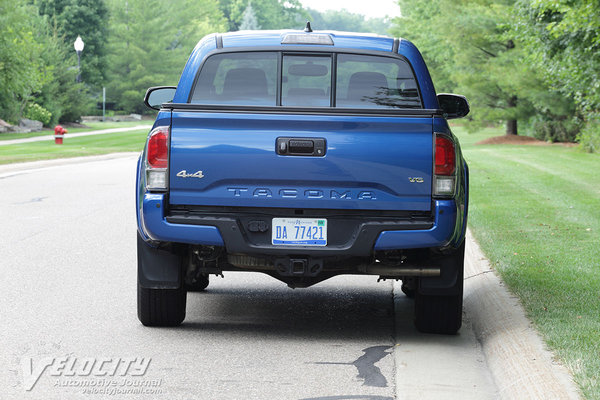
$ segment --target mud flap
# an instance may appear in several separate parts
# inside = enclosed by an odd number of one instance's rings
[[[453,253],[442,257],[436,258],[434,262],[435,266],[440,268],[441,275],[437,277],[425,277],[419,279],[419,293],[426,295],[455,295],[462,292],[462,283],[464,272],[464,254],[465,244],[464,240],[460,247]]]
[[[151,247],[141,238],[138,231],[137,238],[138,281],[141,287],[148,289],[177,289],[181,287],[182,283],[182,272],[183,268],[182,261],[182,257],[169,251]]]

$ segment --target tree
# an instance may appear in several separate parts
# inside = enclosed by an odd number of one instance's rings
[[[232,5],[236,0],[218,0],[218,5],[221,12],[225,18],[227,24],[226,29],[228,31],[233,31],[237,30],[238,25],[232,20],[231,13]]]
[[[600,151],[600,4],[593,0],[560,0],[556,1],[542,0],[519,0],[516,7],[516,32],[526,48],[527,62],[531,63],[540,71],[548,86],[561,93],[565,99],[572,99],[577,106],[576,117],[570,119],[575,128],[582,128],[577,137],[583,148],[589,151]],[[550,121],[552,127],[556,124]]]
[[[24,108],[34,92],[42,86],[46,78],[44,74],[45,66],[39,59],[43,49],[37,41],[35,35],[37,11],[35,7],[27,4],[22,0],[0,0],[0,118],[15,122],[20,118]]]
[[[562,92],[565,96],[572,96],[582,109],[589,112],[600,112],[600,3],[595,0],[520,0],[515,8],[518,22],[516,31],[527,50],[527,57],[544,75],[548,83]]]
[[[12,1],[0,0],[0,105],[0,117],[16,123],[30,109],[36,109],[50,118],[43,121],[46,125],[65,120],[72,121],[78,119],[89,107],[89,96],[83,85],[75,82],[76,71],[73,67],[74,52],[68,51],[63,41],[49,25],[46,17],[39,16],[36,5],[26,4],[24,0]]]
[[[375,33],[383,35],[391,35],[390,31],[392,24],[392,20],[388,16],[383,18],[365,18],[365,20],[361,26],[359,32]]]
[[[526,59],[526,50],[521,44],[512,26],[514,15],[512,0],[445,0],[424,3],[413,0],[399,0],[403,16],[396,20],[395,34],[414,40],[421,49],[435,79],[439,78],[438,88],[444,91],[455,90],[464,94],[470,99],[473,112],[472,117],[477,123],[505,121],[507,134],[518,134],[518,121],[528,122],[533,115],[554,117],[557,113],[569,112],[568,100],[551,89],[541,78],[537,69],[529,63],[522,62]],[[442,29],[438,27],[454,27],[451,29]]]
[[[335,11],[329,10],[322,12],[312,9],[307,9],[313,29],[324,30],[331,30],[357,32],[375,33],[383,35],[387,35],[391,25],[391,20],[383,18],[365,18],[364,15],[352,13],[344,9]]]
[[[242,21],[240,25],[240,30],[259,30],[260,26],[257,21],[255,14],[252,7],[251,2],[249,2],[247,6],[242,15]]]
[[[77,36],[81,36],[85,43],[85,47],[81,57],[81,77],[83,82],[98,87],[102,86],[107,70],[106,45],[108,33],[108,8],[103,0],[33,0],[39,9],[40,14],[48,16],[48,20],[56,36],[62,38],[66,50],[74,53],[73,44]]]
[[[512,39],[507,35],[508,31],[507,19],[509,4],[482,0],[462,0],[458,1],[442,0],[434,4],[418,4],[409,0],[401,0],[402,17],[396,21],[399,27],[394,31],[410,40],[412,32],[419,36],[414,40],[419,47],[418,37],[426,39],[422,51],[435,61],[431,64],[442,71],[438,73],[446,79],[445,84],[449,84],[469,97],[473,103],[474,117],[484,120],[505,120],[507,134],[517,134],[517,119],[523,115],[528,105],[519,97],[511,84],[516,74],[515,63],[518,51]],[[442,26],[454,26],[460,29],[438,29]],[[425,18],[426,22],[418,18]]]
[[[457,84],[452,71],[447,65],[454,57],[454,47],[450,45],[440,30],[432,28],[441,20],[441,3],[437,1],[429,1],[425,2],[406,0],[399,0],[402,17],[393,19],[393,27],[391,31],[394,36],[405,38],[414,42],[419,48],[427,62],[428,68],[437,89],[442,92],[454,92]]]
[[[74,51],[69,50],[64,42],[47,22],[47,17],[38,19],[36,40],[44,50],[39,57],[45,67],[44,72],[45,78],[41,87],[32,96],[31,101],[40,105],[53,114],[48,126],[60,122],[78,121],[81,116],[87,114],[93,107],[93,102],[86,84],[76,82],[77,70],[72,66],[76,64]]]
[[[162,85],[176,85],[186,60],[196,43],[206,34],[224,30],[225,20],[216,3],[209,0],[174,0],[168,3],[160,0],[129,0],[125,2],[118,0],[112,0],[108,2],[111,13],[110,30],[110,38],[108,46],[110,67],[108,75],[107,96],[117,104],[117,108],[124,111],[141,113],[146,111],[142,101],[146,89],[151,86]]]
[[[257,22],[261,29],[292,29],[302,27],[308,15],[302,6],[299,0],[252,0],[252,9],[256,17]],[[243,14],[249,4],[247,0],[220,0],[221,9],[226,8],[224,14],[229,18],[229,30],[237,30],[241,29]]]

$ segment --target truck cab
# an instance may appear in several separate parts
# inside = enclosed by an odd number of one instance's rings
[[[415,324],[423,332],[454,334],[461,327],[464,247],[468,199],[468,167],[446,120],[465,116],[470,109],[464,96],[436,93],[420,51],[409,41],[379,36],[329,31],[312,31],[309,26],[303,31],[258,31],[208,35],[197,44],[184,68],[177,87],[153,87],[146,92],[145,103],[159,112],[137,165],[138,279],[138,317],[144,325],[179,325],[185,318],[186,291],[206,289],[210,275],[231,271],[253,271],[267,274],[293,288],[305,288],[339,274],[377,275],[383,279],[401,280],[403,292],[415,299]]]

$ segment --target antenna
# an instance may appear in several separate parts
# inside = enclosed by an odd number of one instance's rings
[[[306,26],[304,30],[304,32],[313,32],[313,30],[312,30],[310,21],[307,21]]]

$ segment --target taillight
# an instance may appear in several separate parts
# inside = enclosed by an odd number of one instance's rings
[[[455,144],[449,137],[442,134],[435,134],[435,148],[434,183],[434,196],[450,197],[454,195],[455,189],[455,185],[456,159]]]
[[[148,138],[146,150],[146,187],[150,190],[167,190],[168,164],[169,127],[163,126],[154,129],[150,134]]]
[[[436,135],[435,154],[435,175],[453,175],[455,170],[455,152],[454,143],[447,137],[438,134]]]
[[[149,136],[147,150],[147,159],[149,167],[154,168],[167,168],[168,164],[168,139],[169,131],[168,127],[159,127],[152,131]]]

